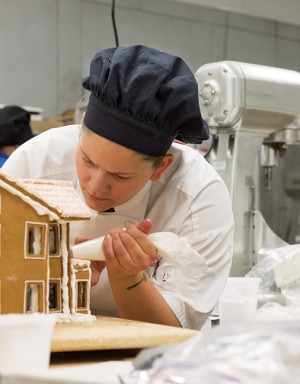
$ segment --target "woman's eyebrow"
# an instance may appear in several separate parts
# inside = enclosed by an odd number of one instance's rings
[[[127,176],[133,176],[137,174],[138,174],[138,172],[134,172],[118,171],[109,171],[107,170],[108,173],[112,175]],[[80,150],[82,154],[91,164],[96,165],[89,157],[84,151],[81,147]]]
[[[81,147],[80,150],[83,156],[89,161],[93,164],[94,164],[94,163],[84,151]]]
[[[137,174],[137,172],[131,172],[119,171],[109,172],[109,171],[107,172],[113,175],[126,176],[133,176]]]

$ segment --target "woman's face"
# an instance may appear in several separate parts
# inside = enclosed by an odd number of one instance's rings
[[[85,128],[81,130],[79,143],[76,154],[76,165],[80,186],[87,205],[92,209],[100,212],[122,204],[128,201],[138,193],[149,180],[157,180],[172,161],[168,161],[168,165],[164,167],[164,160],[160,167],[156,169],[153,168],[153,164],[145,159],[142,155],[108,140],[92,132]]]

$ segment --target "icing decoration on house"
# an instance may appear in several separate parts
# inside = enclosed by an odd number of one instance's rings
[[[89,211],[78,195],[71,182],[46,180],[16,180],[6,175],[0,171],[0,314],[15,313],[27,314],[36,312],[60,314],[64,316],[75,316],[79,314],[90,314],[90,286],[91,278],[90,261],[84,260],[72,259],[69,244],[69,238],[70,222],[90,219]]]

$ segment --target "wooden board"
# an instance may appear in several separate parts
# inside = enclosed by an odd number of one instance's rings
[[[106,317],[97,317],[96,322],[82,323],[66,323],[56,324],[52,340],[51,349],[52,352],[59,352],[97,350],[130,349],[138,349],[179,342],[196,335],[197,331],[168,326],[142,322]]]

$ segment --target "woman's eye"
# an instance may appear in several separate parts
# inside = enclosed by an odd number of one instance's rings
[[[124,181],[128,180],[130,178],[128,177],[122,176],[115,174],[114,176],[117,180]]]
[[[88,165],[92,166],[93,164],[90,160],[84,157],[83,158],[83,162],[87,165]]]

